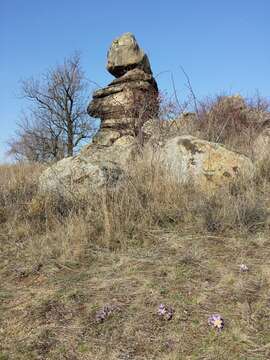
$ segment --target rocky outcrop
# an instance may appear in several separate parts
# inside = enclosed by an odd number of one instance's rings
[[[220,113],[222,109],[223,115],[229,113],[235,114],[240,113],[247,110],[247,106],[244,99],[241,95],[237,94],[229,96],[220,96],[213,106],[211,107],[210,112],[211,114],[212,112],[215,116],[215,113],[221,114]]]
[[[208,192],[225,185],[242,176],[253,177],[254,167],[250,159],[243,155],[228,150],[221,145],[196,138],[188,135],[184,135],[167,139],[156,147],[149,143],[144,149],[143,156],[143,161],[160,166],[165,170],[166,176],[180,183],[192,182],[204,192]],[[86,146],[78,156],[63,159],[44,172],[40,179],[40,189],[44,192],[57,192],[63,194],[90,192],[106,187],[114,188],[125,178],[129,165],[135,166],[138,159],[138,149],[132,137],[123,137],[115,141],[112,147],[92,145]]]
[[[184,133],[197,122],[196,114],[190,113],[185,114],[180,118],[172,122],[156,120],[158,111],[158,88],[152,74],[148,58],[139,47],[133,35],[128,33],[114,41],[108,54],[108,69],[116,78],[106,87],[95,92],[93,98],[88,107],[88,112],[91,116],[101,118],[101,128],[90,145],[84,147],[78,155],[61,160],[43,172],[40,178],[40,190],[47,193],[54,192],[73,196],[77,193],[87,193],[104,188],[112,188],[118,185],[125,177],[129,166],[135,166],[138,159],[138,154],[142,154],[144,162],[150,160],[152,166],[155,161],[165,169],[167,175],[179,182],[193,182],[204,191],[219,187],[242,175],[250,176],[253,172],[253,166],[251,160],[244,156],[228,150],[221,145],[203,140],[187,135],[176,136],[178,128]],[[147,132],[147,125],[143,126],[147,121],[148,127],[148,141],[142,150],[134,136]],[[238,111],[243,111],[243,103],[240,97],[229,99],[228,107],[233,101],[233,110]],[[157,123],[161,131],[169,132],[169,137],[162,137],[155,139],[155,131]]]
[[[108,62],[107,69],[117,78],[106,87],[98,90],[93,94],[93,98],[88,107],[88,112],[91,117],[101,118],[101,130],[92,142],[100,145],[111,145],[118,139],[123,136],[129,135],[134,136],[138,135],[144,122],[153,117],[157,116],[158,110],[158,88],[155,80],[153,77],[148,58],[139,47],[134,36],[130,33],[126,33],[113,42],[108,54]]]
[[[124,169],[135,158],[136,150],[136,146],[128,141],[124,142],[124,138],[119,142],[115,142],[112,147],[108,147],[96,146],[91,144],[85,147],[77,156],[65,158],[59,161],[44,171],[41,176],[39,182],[39,188],[42,193],[54,193],[69,196],[76,196],[76,194],[95,191],[101,188],[108,187],[112,188],[118,185],[124,177],[125,173]]]
[[[184,183],[191,181],[195,183],[203,191],[208,191],[224,185],[239,176],[252,176],[254,168],[250,159],[243,155],[228,150],[220,144],[214,143],[199,139],[189,135],[184,136],[177,136],[168,140],[157,149],[150,151],[151,162],[155,160],[164,167],[168,176],[174,178],[177,182]]]
[[[158,108],[158,88],[152,73],[147,55],[140,49],[134,36],[130,33],[126,33],[113,42],[108,54],[107,70],[117,78],[106,87],[95,92],[88,108],[89,115],[101,119],[101,127],[91,144],[82,149],[79,155],[63,159],[44,171],[40,179],[40,191],[45,192],[58,192],[68,194],[85,191],[90,191],[108,186],[112,187],[117,185],[124,176],[126,167],[135,157],[138,150],[134,136],[138,135],[144,122],[153,116],[157,116]]]

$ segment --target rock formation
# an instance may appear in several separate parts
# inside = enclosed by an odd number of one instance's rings
[[[160,165],[166,169],[166,173],[180,183],[185,183],[192,182],[204,192],[208,192],[224,185],[230,182],[238,176],[252,177],[254,171],[254,167],[251,160],[245,156],[229,150],[220,144],[207,141],[188,135],[176,136],[165,141],[158,149],[146,149],[146,156],[152,163],[156,160]]]
[[[152,127],[150,119],[157,116],[158,108],[158,88],[152,74],[148,58],[139,47],[133,35],[128,32],[113,42],[108,54],[108,61],[107,68],[116,78],[109,86],[94,93],[93,98],[88,107],[88,113],[92,116],[101,118],[101,128],[92,143],[83,148],[80,153],[76,156],[63,159],[44,171],[40,178],[40,191],[45,192],[55,192],[65,194],[87,193],[102,188],[112,188],[121,183],[127,172],[129,165],[135,166],[138,159],[138,141],[135,140],[135,135],[141,135],[145,121]],[[161,126],[165,132],[170,132],[169,138],[164,136],[162,141],[146,142],[142,153],[144,162],[150,160],[152,166],[153,162],[158,161],[158,165],[164,167],[168,176],[173,177],[176,182],[187,182],[191,180],[205,192],[218,186],[222,186],[239,175],[251,175],[254,167],[251,160],[244,156],[228,150],[221,145],[203,140],[187,135],[175,136],[175,130],[163,120]],[[182,127],[182,122],[193,123],[195,114],[185,114],[179,123]],[[237,111],[242,109],[242,102],[237,98],[236,105]],[[150,131],[148,137],[153,138],[153,131]]]
[[[118,78],[124,75],[128,71],[136,68],[141,70],[146,73],[152,75],[150,64],[147,56],[142,49],[140,49],[138,44],[133,34],[131,33],[126,33],[113,41],[111,47],[108,52],[108,56],[107,69],[112,75]]]
[[[132,144],[126,144],[116,141],[111,147],[97,146],[91,144],[87,146],[76,156],[65,158],[59,161],[44,171],[39,180],[39,188],[41,192],[48,193],[55,193],[67,196],[91,192],[104,187],[114,188],[125,176],[125,170],[128,164],[135,159],[136,149]]]
[[[151,118],[156,117],[158,112],[158,89],[156,81],[153,77],[149,61],[147,56],[140,48],[134,36],[130,33],[125,33],[119,38],[114,40],[108,53],[107,70],[117,78],[106,87],[97,91],[93,94],[93,98],[88,107],[88,112],[91,117],[101,118],[101,128],[97,136],[93,139],[93,143],[101,145],[111,145],[119,138],[127,135],[132,136],[140,135],[140,131],[143,123]]]

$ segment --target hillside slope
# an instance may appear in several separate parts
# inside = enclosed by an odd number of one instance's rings
[[[270,238],[269,233],[269,172],[259,169],[255,180],[246,184],[244,180],[211,195],[200,194],[191,184],[184,187],[163,181],[162,174],[141,164],[141,168],[131,169],[131,176],[120,190],[68,199],[37,195],[37,181],[42,168],[37,165],[1,166],[0,189],[0,275],[1,279],[0,300],[0,359],[201,359],[270,359],[269,280]],[[215,313],[221,314],[225,322],[224,330],[218,331],[207,324],[208,316]],[[171,321],[161,318],[158,314],[160,303],[172,307],[174,311]],[[249,271],[241,271],[240,264],[245,264]]]

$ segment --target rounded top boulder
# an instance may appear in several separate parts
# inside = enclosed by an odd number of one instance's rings
[[[111,74],[117,78],[123,76],[127,72],[135,68],[138,68],[144,71],[145,73],[152,74],[152,73],[148,57],[144,52],[139,46],[135,37],[133,34],[128,32],[129,33],[125,33],[118,38],[113,41],[107,55],[107,69]]]

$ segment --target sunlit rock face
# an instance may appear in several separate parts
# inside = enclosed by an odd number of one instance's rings
[[[115,141],[123,136],[137,136],[141,129],[145,121],[157,116],[159,108],[158,99],[158,89],[156,81],[153,77],[149,61],[147,56],[139,46],[134,36],[130,33],[125,33],[120,37],[113,41],[108,53],[107,70],[117,78],[106,87],[98,90],[93,94],[93,98],[88,107],[88,112],[90,116],[101,119],[101,127],[99,132],[92,142],[101,145],[112,145]]]
[[[254,166],[251,160],[247,157],[238,153],[229,150],[220,144],[215,143],[204,140],[188,135],[174,137],[167,140],[156,150],[146,146],[145,155],[153,163],[156,158],[157,163],[164,167],[169,177],[174,179],[180,183],[193,183],[204,192],[213,191],[231,182],[240,177],[251,178],[254,173]]]
[[[140,69],[144,72],[152,75],[152,73],[148,57],[144,52],[139,46],[133,34],[131,33],[124,33],[123,35],[113,41],[110,48],[108,52],[107,66],[107,70],[114,76],[118,78],[122,76],[130,70],[135,68]]]

